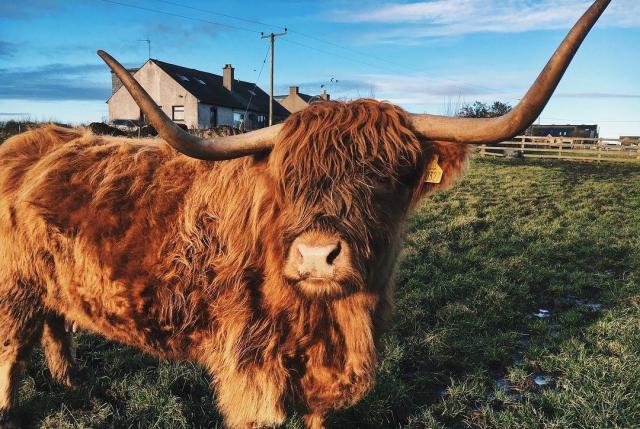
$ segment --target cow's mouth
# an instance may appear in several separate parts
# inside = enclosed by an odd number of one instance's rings
[[[337,283],[335,276],[287,276],[285,277],[289,284],[295,285],[306,284],[311,286],[322,287],[328,284]]]
[[[305,278],[300,278],[292,282],[292,286],[294,288],[305,296],[311,298],[336,298],[344,295],[348,292],[349,288],[334,279],[319,277],[307,277]]]

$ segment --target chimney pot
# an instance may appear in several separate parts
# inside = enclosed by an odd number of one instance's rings
[[[289,95],[295,95],[299,94],[299,87],[297,86],[290,86],[289,89]]]

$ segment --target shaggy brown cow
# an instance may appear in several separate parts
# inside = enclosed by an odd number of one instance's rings
[[[321,428],[328,412],[353,405],[371,388],[376,361],[376,342],[392,309],[393,269],[400,248],[403,219],[423,196],[454,181],[465,161],[468,143],[491,142],[519,132],[535,118],[546,103],[584,37],[609,2],[598,0],[571,32],[522,102],[507,116],[494,120],[471,120],[409,115],[395,105],[371,100],[319,103],[293,115],[282,125],[242,135],[203,140],[186,134],[168,120],[129,74],[106,53],[99,53],[118,75],[167,143],[100,137],[85,132],[48,126],[14,137],[0,148],[0,428],[10,427],[20,371],[33,346],[41,339],[52,375],[63,383],[71,384],[71,340],[64,328],[65,321],[164,358],[194,361],[204,365],[213,376],[217,401],[229,428],[272,426],[282,423],[291,408],[301,411],[309,428]]]

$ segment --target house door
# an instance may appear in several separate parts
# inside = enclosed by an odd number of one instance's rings
[[[214,107],[210,107],[210,128],[213,128],[217,126],[217,109]]]

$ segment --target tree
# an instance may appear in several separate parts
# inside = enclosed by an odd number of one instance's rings
[[[489,118],[501,116],[512,110],[512,106],[504,102],[497,101],[490,105],[484,102],[476,101],[472,105],[466,104],[459,109],[456,116],[468,118]]]

